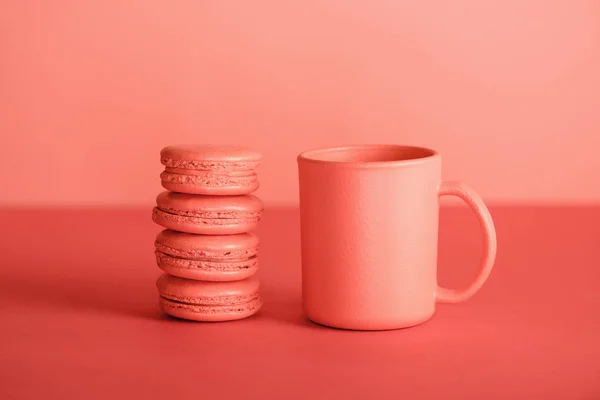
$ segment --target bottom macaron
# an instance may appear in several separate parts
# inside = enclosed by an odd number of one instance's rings
[[[174,317],[189,320],[208,322],[231,321],[249,317],[257,313],[262,306],[262,300],[259,291],[259,282],[257,277],[253,276],[247,279],[229,282],[209,282],[185,279],[172,276],[165,273],[158,277],[156,284],[159,292],[159,305],[163,312]]]

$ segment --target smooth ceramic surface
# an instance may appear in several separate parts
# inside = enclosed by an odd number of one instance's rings
[[[338,328],[362,330],[377,330],[403,328],[419,324],[434,316],[436,302],[459,302],[467,299],[479,289],[490,274],[496,255],[496,237],[492,219],[483,201],[470,189],[462,183],[441,183],[441,156],[433,150],[415,147],[391,145],[366,145],[308,151],[298,156],[301,223],[303,306],[305,312],[310,319],[321,324]],[[439,196],[454,195],[465,200],[477,217],[484,233],[484,255],[475,280],[465,289],[448,289],[437,286],[438,222]]]
[[[238,234],[254,230],[259,222],[264,208],[263,202],[257,197],[251,194],[235,196],[213,196],[195,195],[164,191],[156,197],[156,206],[153,210],[152,218],[154,222],[165,228],[188,233],[212,235]]]
[[[244,233],[232,235],[197,235],[168,230],[164,230],[158,233],[155,242],[155,253],[158,267],[168,274],[182,278],[209,281],[233,281],[245,279],[255,274],[258,269],[258,252],[259,240],[256,235],[249,233]]]
[[[165,170],[160,174],[162,186],[168,190],[183,193],[209,195],[242,195],[251,193],[258,189],[259,185],[256,169],[259,165],[262,158],[261,154],[251,149],[240,146],[224,146],[192,144],[169,146],[162,149],[160,155],[161,163],[165,166]]]

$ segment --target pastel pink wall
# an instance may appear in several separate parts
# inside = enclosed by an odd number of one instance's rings
[[[362,142],[382,142],[420,144],[438,148],[444,156],[445,178],[460,178],[475,187],[489,201],[591,202],[600,200],[600,157],[600,3],[596,1],[482,1],[478,0],[426,1],[176,1],[141,0],[137,1],[33,1],[0,1],[0,204],[151,204],[160,188],[158,152],[163,145],[186,142],[238,143],[251,145],[265,154],[260,195],[269,203],[296,203],[296,154],[308,148]]]

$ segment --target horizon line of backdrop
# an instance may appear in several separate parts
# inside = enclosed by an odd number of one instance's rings
[[[383,0],[369,2],[328,0],[296,2],[266,1],[243,2],[161,1],[104,1],[100,2],[11,0],[0,3],[0,178],[4,188],[0,193],[1,206],[56,205],[145,205],[153,203],[159,190],[159,151],[163,146],[180,143],[243,144],[265,154],[260,171],[261,188],[257,193],[268,204],[297,204],[297,154],[309,148],[362,143],[398,143],[429,146],[443,153],[444,179],[462,180],[477,190],[489,203],[591,203],[600,201],[597,175],[600,170],[600,3],[591,0],[570,2],[534,0],[487,2],[472,0],[414,2]]]

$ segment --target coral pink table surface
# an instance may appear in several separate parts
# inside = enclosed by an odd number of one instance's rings
[[[260,314],[247,320],[215,324],[192,323],[165,317],[158,311],[155,279],[159,274],[153,255],[153,240],[159,228],[152,223],[150,209],[80,210],[4,210],[0,212],[0,399],[213,399],[398,398],[425,399],[600,399],[600,208],[491,207],[498,234],[498,261],[488,283],[474,298],[460,305],[439,305],[435,317],[419,327],[386,332],[357,332],[328,329],[308,322],[302,315],[301,302],[298,213],[295,209],[268,209],[261,223],[260,277],[265,304]],[[476,220],[465,207],[441,210],[439,283],[449,286],[464,285],[474,273],[482,246]]]

